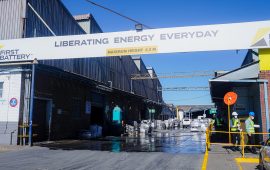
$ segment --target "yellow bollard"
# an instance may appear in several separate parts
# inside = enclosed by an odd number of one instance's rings
[[[245,150],[244,144],[245,146],[244,139],[244,133],[243,132],[239,133],[241,134],[241,140],[242,154],[243,159],[245,157],[245,153],[244,148]]]
[[[209,144],[210,144],[209,135],[209,127],[208,127],[205,132],[206,134],[205,141],[206,139],[206,152],[207,154],[210,147]]]
[[[211,143],[210,138],[210,133],[208,129],[208,136],[207,134],[208,142],[208,149],[210,149],[210,141]]]
[[[230,125],[230,120],[231,122],[230,117],[230,101],[228,98],[228,128],[229,134],[228,132],[229,136],[229,143],[231,143],[231,134],[230,131],[231,133],[230,128],[231,128]]]
[[[207,137],[208,139],[207,134],[207,129],[206,129],[205,133],[206,137],[205,135],[206,148],[206,153],[208,150],[208,141]]]

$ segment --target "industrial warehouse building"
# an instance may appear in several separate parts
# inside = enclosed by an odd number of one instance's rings
[[[260,132],[268,132],[270,128],[267,128],[267,120],[269,117],[269,99],[268,101],[269,93],[269,84],[270,78],[269,65],[268,63],[268,68],[263,67],[265,50],[260,50],[260,58],[258,52],[259,51],[249,50],[240,68],[227,72],[217,72],[215,77],[209,81],[210,85],[211,95],[213,102],[217,108],[217,116],[223,118],[224,120],[225,127],[228,127],[227,105],[224,104],[223,98],[226,93],[230,91],[237,93],[238,97],[237,102],[231,107],[232,111],[236,111],[241,119],[242,124],[244,124],[244,120],[247,118],[250,111],[254,111],[256,113],[254,123],[260,125],[260,128],[255,131]],[[258,141],[263,139],[261,135],[260,140],[257,134]]]
[[[34,142],[40,141],[76,138],[80,130],[85,129],[89,129],[89,126],[95,124],[102,126],[104,135],[110,135],[111,131],[110,125],[112,117],[111,112],[115,105],[119,105],[123,111],[123,120],[127,123],[152,117],[157,117],[161,113],[163,100],[161,91],[157,90],[162,87],[158,79],[137,80],[131,81],[132,74],[149,74],[156,77],[153,67],[146,67],[142,60],[139,56],[126,56],[124,57],[92,58],[38,61],[35,65],[34,88],[33,125]],[[9,0],[0,2],[0,40],[9,39],[34,37],[51,36],[74,35],[90,33],[101,33],[102,31],[91,14],[77,16],[73,17],[65,7],[60,0]],[[26,62],[9,65],[0,65],[0,143],[8,144],[6,143],[21,144],[27,142],[31,94],[32,76],[32,65]],[[148,109],[155,109],[155,115],[149,115]]]

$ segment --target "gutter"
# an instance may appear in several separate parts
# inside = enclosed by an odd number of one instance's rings
[[[268,80],[264,79],[249,80],[224,80],[218,79],[220,80],[212,79],[208,81],[211,82],[224,82],[239,83],[268,83]]]

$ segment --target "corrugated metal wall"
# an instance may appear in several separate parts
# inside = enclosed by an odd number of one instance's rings
[[[91,14],[91,20],[90,29],[90,33],[99,33],[104,32],[102,30],[98,24],[93,16]]]
[[[23,29],[23,22],[25,15],[25,0],[1,0],[0,3],[0,39],[4,40],[5,39],[9,39],[20,38],[22,37]]]
[[[83,20],[79,22],[79,25],[84,29],[86,33],[90,33],[91,32],[90,28],[91,28],[88,20]]]
[[[153,79],[146,79],[148,80],[143,80],[142,82],[144,87],[145,88],[141,90],[144,90],[145,95],[150,99],[154,100],[155,101],[159,101],[157,100],[161,101],[161,99],[156,98],[158,97],[157,94],[158,94],[157,87],[155,83],[155,80]],[[140,68],[141,74],[145,75],[146,73],[147,75],[148,71],[144,63],[142,61],[141,64]]]
[[[69,12],[64,6],[60,0],[27,0],[27,2],[31,4],[37,12],[45,21],[57,36],[66,35],[74,35],[83,34],[85,33],[82,28],[78,25]],[[27,8],[27,24],[26,35],[27,37],[31,37],[38,36],[36,37],[47,36],[53,36],[50,32],[41,21],[33,11],[29,8]]]
[[[26,3],[30,3],[37,12],[54,32],[57,36],[66,35],[72,35],[85,34],[85,32],[74,19],[70,13],[64,6],[60,0],[9,0],[9,1],[0,1],[0,19],[6,22],[12,22],[10,23],[4,24],[0,21],[0,31],[1,39],[14,38],[22,37],[23,27],[22,23],[23,19],[22,13],[23,7]],[[140,73],[134,62],[130,56],[124,57],[92,58],[76,59],[54,60],[39,61],[39,63],[57,67],[67,71],[75,73],[105,83],[109,81],[113,81],[113,87],[129,92],[131,91],[130,82],[131,74],[138,74]],[[27,6],[26,17],[26,22],[25,37],[33,37],[52,36],[52,34],[41,21],[33,11]],[[135,94],[141,95],[153,100],[157,101],[157,90],[153,80],[143,80],[134,82],[134,90]],[[90,18],[89,25],[91,33],[100,33],[102,31],[93,17]],[[144,64],[141,73],[143,74],[148,72]],[[5,12],[8,8],[9,14],[8,18]],[[2,31],[3,26],[5,31]],[[12,27],[12,30],[7,29]]]

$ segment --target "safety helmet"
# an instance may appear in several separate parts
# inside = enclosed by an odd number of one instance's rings
[[[232,115],[234,116],[238,116],[238,113],[237,112],[233,112]]]
[[[254,118],[255,114],[254,112],[253,112],[249,112],[249,116],[253,116]]]

